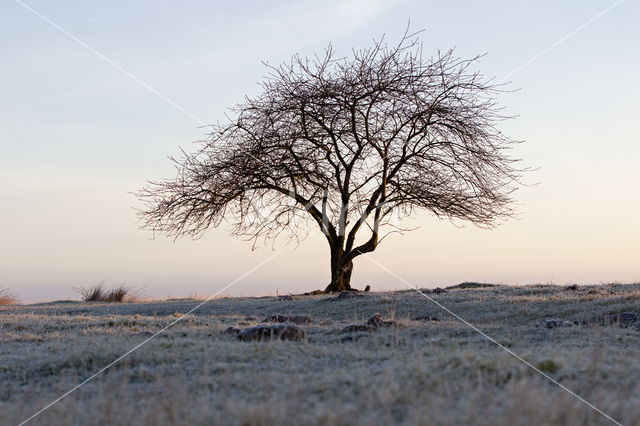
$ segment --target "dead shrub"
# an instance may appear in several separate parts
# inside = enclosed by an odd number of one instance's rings
[[[0,288],[0,305],[5,305],[18,304],[19,300],[15,294],[8,289],[4,288]]]

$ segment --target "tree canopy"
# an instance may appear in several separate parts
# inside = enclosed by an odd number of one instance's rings
[[[327,291],[349,290],[354,258],[375,250],[385,233],[396,229],[393,222],[423,209],[439,217],[458,219],[489,228],[512,213],[512,196],[520,171],[508,153],[515,141],[502,134],[496,126],[504,117],[496,99],[502,88],[472,68],[480,58],[461,59],[451,50],[425,58],[418,38],[406,34],[398,44],[390,47],[381,40],[368,49],[354,50],[350,57],[337,57],[331,46],[321,55],[310,58],[295,55],[290,62],[270,67],[259,96],[249,97],[233,109],[233,117],[225,124],[213,126],[211,133],[195,152],[172,158],[177,168],[176,178],[151,182],[137,194],[146,204],[140,215],[143,227],[172,235],[196,237],[225,220],[232,225],[232,234],[253,238],[298,238],[315,225],[327,239],[331,254],[331,280]]]

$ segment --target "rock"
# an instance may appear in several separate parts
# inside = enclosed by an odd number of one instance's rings
[[[367,285],[364,290],[364,292],[369,292],[371,288],[370,285]]]
[[[609,314],[607,318],[606,324],[616,324],[624,328],[634,325],[640,322],[640,317],[638,314],[631,312],[619,312],[621,313]]]
[[[367,322],[367,324],[376,328],[383,327],[389,327],[396,324],[394,321],[387,321],[383,320],[381,314],[377,313],[376,312]]]
[[[353,298],[364,297],[363,293],[351,291],[344,291],[340,293],[339,294],[335,299],[336,300],[349,299]]]
[[[304,293],[302,294],[305,296],[322,295],[326,294],[323,290],[315,290],[310,292]]]
[[[283,301],[289,301],[294,300],[293,296],[289,295],[278,296],[278,300]]]
[[[567,327],[571,327],[579,325],[578,321],[571,322],[573,321],[569,321],[558,319],[546,319],[544,322],[544,326],[547,328]]]
[[[423,316],[419,316],[412,318],[412,321],[440,321],[438,318],[430,316],[424,315]]]
[[[343,343],[349,342],[353,342],[366,338],[371,338],[371,334],[369,333],[349,333],[351,334],[346,334],[340,338],[340,342]]]
[[[244,321],[253,322],[257,322],[259,320],[258,317],[254,316],[246,316],[245,318],[244,316]]]
[[[625,326],[634,324],[640,320],[639,316],[637,314],[630,312],[621,312],[618,317],[618,319],[621,325]]]
[[[347,326],[340,331],[340,334],[350,333],[367,332],[373,332],[377,330],[382,327],[389,327],[395,325],[395,321],[383,320],[382,315],[376,312],[365,324],[352,324]]]
[[[223,334],[227,334],[231,335],[240,333],[242,331],[240,330],[241,329],[231,326],[229,327],[223,331]]]
[[[383,323],[383,320],[381,314],[377,313],[376,313],[367,321],[367,325],[370,325],[377,328],[379,326]]]
[[[280,324],[260,325],[254,326],[241,331],[237,335],[238,339],[242,341],[261,341],[282,340],[299,341],[305,338],[305,331],[291,323],[278,323]]]
[[[377,330],[377,327],[367,324],[352,324],[347,326],[340,331],[340,334],[350,333],[367,332],[373,332]]]
[[[284,323],[288,322],[298,324],[308,324],[312,322],[312,317],[305,315],[285,315],[275,314],[277,315],[272,315],[266,318],[261,322],[266,323]]]
[[[136,332],[132,333],[133,336],[140,337],[148,338],[153,336],[154,334],[153,332],[149,331],[138,331],[140,332]]]
[[[432,289],[424,288],[420,288],[416,290],[423,295],[430,294],[437,294],[446,293],[447,291],[448,290],[438,287]]]
[[[565,290],[572,291],[578,290],[578,285],[574,284],[572,285],[570,285],[564,288]]]

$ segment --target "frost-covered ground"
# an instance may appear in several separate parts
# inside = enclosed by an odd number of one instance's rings
[[[338,301],[335,296],[305,296],[283,301],[276,297],[215,299],[204,305],[35,418],[29,424],[68,425],[278,424],[446,424],[513,425],[546,424],[589,425],[614,423],[415,291],[370,294]],[[552,286],[501,287],[450,290],[429,296],[474,325],[505,346],[624,425],[640,425],[640,285],[583,286],[575,290]],[[18,424],[198,304],[198,300],[175,300],[163,302],[112,304],[67,301],[43,304],[0,307],[0,424]],[[310,315],[313,322],[300,325],[307,337],[301,341],[243,342],[223,331],[229,327],[247,328],[274,314]],[[345,325],[364,322],[376,312],[397,324],[369,332],[340,334]]]

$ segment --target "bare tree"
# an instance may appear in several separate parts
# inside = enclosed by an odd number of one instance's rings
[[[189,235],[196,238],[225,219],[233,224],[232,234],[258,239],[274,239],[283,234],[297,240],[315,225],[326,238],[330,249],[331,281],[325,291],[349,290],[354,258],[375,250],[383,237],[395,229],[391,222],[423,209],[440,217],[465,220],[489,228],[499,219],[512,216],[511,199],[520,171],[506,152],[515,143],[495,127],[503,119],[496,99],[501,87],[470,69],[479,58],[458,59],[451,50],[426,59],[416,35],[405,35],[397,46],[389,47],[381,40],[368,49],[353,51],[351,58],[337,58],[331,46],[320,56],[309,59],[295,55],[289,63],[270,68],[260,96],[248,98],[233,109],[235,116],[225,125],[217,125],[195,153],[184,153],[182,159],[171,158],[179,171],[174,179],[151,182],[137,194],[146,204],[140,215],[143,227],[176,236]]]

